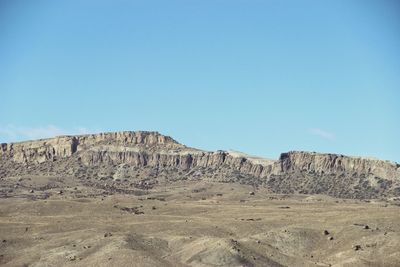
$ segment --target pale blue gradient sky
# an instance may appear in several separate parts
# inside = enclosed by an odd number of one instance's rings
[[[269,1],[220,0],[144,1],[40,1],[0,0],[0,143],[55,135],[102,131],[137,130],[156,130],[173,137],[184,144],[209,150],[232,149],[275,159],[280,153],[290,150],[304,150],[376,157],[400,162],[400,2],[387,0]]]

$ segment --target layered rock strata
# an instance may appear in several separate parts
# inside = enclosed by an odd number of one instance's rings
[[[400,188],[393,188],[400,180],[400,165],[394,162],[332,154],[325,154],[293,151],[281,154],[279,160],[268,160],[249,156],[242,153],[230,151],[223,151],[209,152],[187,147],[177,142],[170,137],[162,135],[156,132],[147,132],[143,131],[135,132],[119,132],[72,136],[63,136],[47,139],[6,144],[1,144],[0,151],[0,156],[2,163],[9,162],[30,166],[48,162],[55,164],[58,160],[69,159],[75,159],[85,166],[115,166],[123,164],[138,168],[147,167],[162,169],[173,169],[187,171],[192,169],[201,168],[216,170],[223,168],[232,170],[239,173],[264,180],[265,184],[271,185],[272,177],[280,177],[276,183],[285,184],[290,183],[286,187],[296,184],[301,188],[305,187],[306,180],[324,178],[322,183],[330,176],[351,177],[354,181],[358,180],[357,185],[367,179],[370,187],[378,193],[382,192],[380,187],[376,190],[372,187],[381,186],[379,180],[390,184],[392,192],[400,192]],[[289,181],[290,177],[299,181]],[[368,181],[374,177],[377,181]],[[337,193],[327,193],[333,195]],[[315,191],[319,193],[319,189]]]

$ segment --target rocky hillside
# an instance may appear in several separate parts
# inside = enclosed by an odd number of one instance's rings
[[[209,152],[187,147],[168,137],[155,132],[120,132],[73,136],[63,136],[47,139],[6,144],[0,144],[0,177],[27,175],[67,175],[90,181],[96,186],[107,182],[116,183],[126,182],[128,186],[144,185],[151,187],[152,184],[172,182],[176,180],[184,180],[203,179],[221,182],[234,182],[251,184],[255,187],[265,187],[276,193],[287,193],[326,194],[337,197],[354,198],[370,198],[400,196],[400,165],[393,162],[332,154],[324,154],[305,152],[294,152],[282,153],[278,160],[268,160],[230,151]]]

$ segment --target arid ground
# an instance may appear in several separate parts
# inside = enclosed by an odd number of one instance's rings
[[[128,194],[85,186],[74,178],[44,176],[40,177],[10,177],[2,179],[0,206],[0,264],[4,266],[400,266],[400,203],[398,199],[364,200],[352,200],[338,199],[321,195],[282,195],[272,194],[265,189],[255,190],[250,186],[236,184],[181,181],[164,186],[157,186],[142,194]]]

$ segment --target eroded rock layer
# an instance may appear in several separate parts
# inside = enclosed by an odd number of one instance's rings
[[[332,154],[324,154],[294,151],[282,154],[278,160],[268,160],[249,156],[242,153],[227,151],[209,152],[187,147],[177,142],[173,139],[155,132],[147,132],[143,131],[135,132],[119,132],[74,136],[63,136],[47,139],[6,144],[1,144],[0,155],[1,160],[0,171],[0,176],[28,174],[37,171],[59,174],[64,173],[76,175],[90,169],[92,175],[103,179],[108,176],[113,178],[122,171],[120,166],[124,166],[123,179],[148,179],[144,176],[143,170],[156,170],[152,177],[156,180],[163,175],[173,176],[175,180],[180,179],[210,179],[218,181],[248,183],[257,186],[265,186],[278,193],[321,193],[334,196],[356,198],[369,198],[385,196],[400,196],[400,165],[393,162]]]

